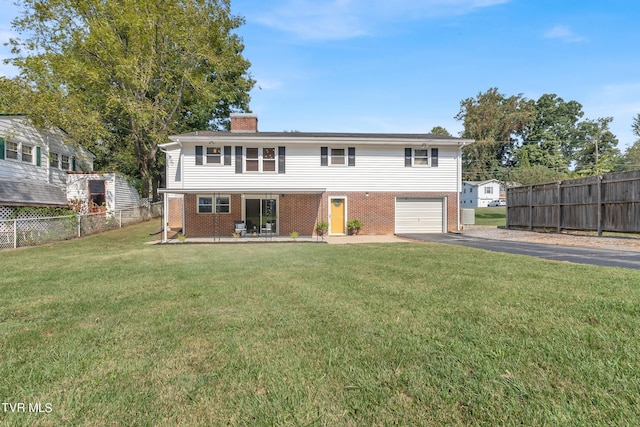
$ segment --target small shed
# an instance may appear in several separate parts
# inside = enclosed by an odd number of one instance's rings
[[[131,185],[125,176],[115,172],[101,173],[103,172],[69,172],[67,180],[67,196],[68,200],[80,200],[88,205],[90,201],[99,206],[105,206],[108,211],[132,208],[137,207],[141,204],[141,200],[137,190]]]

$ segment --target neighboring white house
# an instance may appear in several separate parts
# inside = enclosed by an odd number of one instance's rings
[[[468,208],[487,207],[491,201],[505,199],[504,193],[499,181],[495,179],[483,181],[464,181],[462,184],[461,207],[464,208]]]
[[[473,140],[427,134],[381,134],[282,132],[257,132],[257,116],[249,114],[232,114],[230,132],[202,131],[173,136],[161,148],[166,154],[166,188],[159,191],[165,195],[165,228],[181,229],[186,236],[231,236],[237,223],[243,223],[248,232],[263,233],[313,235],[318,222],[328,222],[328,234],[338,235],[346,234],[348,220],[359,219],[363,224],[361,234],[393,234],[458,231],[461,187],[461,148]]]
[[[28,180],[55,185],[63,189],[66,189],[66,171],[93,170],[94,155],[82,147],[69,144],[64,141],[66,134],[58,128],[42,131],[36,129],[25,116],[15,115],[0,115],[0,179],[6,179],[14,181],[24,181]]]
[[[69,200],[76,199],[86,200],[103,197],[106,207],[110,210],[138,204],[138,196],[134,189],[121,177],[113,173],[105,173],[91,172],[93,168],[94,155],[85,148],[64,142],[66,135],[61,129],[39,130],[32,125],[27,117],[20,115],[0,115],[0,218],[10,215],[12,207],[20,206],[41,207],[67,207]],[[101,182],[103,190],[101,197],[97,188]]]

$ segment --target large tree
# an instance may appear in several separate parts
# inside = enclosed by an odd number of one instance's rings
[[[535,107],[534,102],[525,98],[521,95],[507,97],[500,93],[497,88],[491,88],[487,92],[478,94],[476,98],[467,98],[461,102],[461,109],[455,118],[462,121],[464,126],[462,137],[476,140],[476,142],[464,148],[463,158],[464,180],[482,180],[499,177],[503,169],[513,164],[518,135],[533,121],[535,114]]]
[[[573,158],[579,142],[580,134],[578,127],[578,121],[584,115],[581,104],[575,101],[566,102],[555,94],[544,94],[535,102],[535,119],[521,130],[522,146],[516,155],[519,164],[520,158],[525,156],[531,166],[539,165],[566,173]]]
[[[159,164],[158,144],[166,141],[169,134],[195,129],[224,127],[230,111],[247,111],[250,91],[254,82],[248,74],[249,63],[242,55],[243,43],[234,32],[243,22],[241,18],[231,14],[229,0],[76,0],[22,0],[22,14],[12,22],[15,30],[23,37],[11,40],[15,57],[10,61],[21,70],[13,85],[22,87],[21,96],[12,98],[10,106],[31,116],[37,124],[58,126],[66,130],[75,140],[88,146],[107,164],[111,163],[117,167],[134,160],[146,196],[150,182],[157,183]]]

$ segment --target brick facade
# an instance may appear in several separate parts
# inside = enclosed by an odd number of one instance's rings
[[[182,207],[183,197],[170,197],[168,200],[168,207],[169,211],[168,220],[168,226],[170,230],[179,230],[183,228]]]
[[[317,218],[321,218],[320,214],[324,205],[321,203],[324,199],[322,194],[287,194],[280,196],[279,200],[280,204],[279,212],[280,216],[279,221],[279,234],[285,236],[294,231],[298,232],[301,236],[309,236],[313,234],[316,226]],[[326,213],[326,206],[324,210]]]
[[[368,235],[389,235],[395,233],[395,203],[396,197],[411,197],[446,198],[447,202],[447,231],[457,231],[458,227],[457,211],[459,202],[457,193],[431,193],[421,192],[403,193],[381,192],[348,192],[344,193],[330,192],[323,196],[324,217],[320,211],[319,218],[327,222],[328,199],[332,197],[345,197],[347,201],[347,219],[359,219],[363,225],[359,234]]]
[[[387,235],[395,233],[395,197],[416,197],[447,198],[447,231],[456,231],[458,227],[458,219],[457,215],[459,201],[457,193],[434,193],[348,192],[342,193],[331,192],[322,194],[281,194],[278,198],[278,234],[285,237],[294,231],[305,237],[315,234],[315,226],[318,221],[328,221],[329,197],[345,197],[347,201],[347,219],[360,219],[363,225],[360,233],[366,235]],[[185,194],[184,199],[184,230],[186,235],[193,237],[231,236],[235,228],[234,222],[242,218],[243,206],[243,199],[241,194],[231,194],[230,214],[197,214],[197,194]],[[169,201],[169,215],[171,229],[176,218],[181,218],[182,208],[182,199],[172,197]]]

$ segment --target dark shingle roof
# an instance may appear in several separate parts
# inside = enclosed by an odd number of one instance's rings
[[[211,137],[272,137],[285,138],[285,137],[298,138],[369,138],[420,139],[455,140],[460,140],[456,137],[431,134],[417,134],[395,133],[349,133],[315,132],[299,132],[295,131],[289,132],[232,132],[220,131],[205,130],[201,131],[196,131],[172,136],[175,137],[186,137],[190,136]]]
[[[65,206],[68,204],[65,192],[60,188],[52,184],[35,181],[16,181],[0,180],[0,205],[21,206]]]

